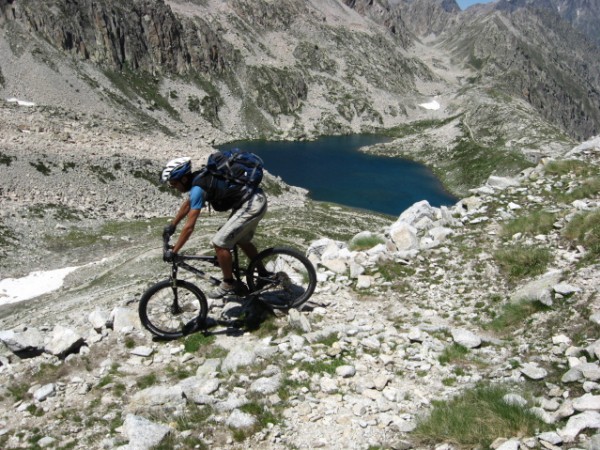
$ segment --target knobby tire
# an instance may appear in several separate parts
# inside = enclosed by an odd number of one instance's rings
[[[174,307],[174,294],[172,281],[167,279],[152,286],[141,297],[139,305],[139,316],[143,325],[154,335],[164,339],[175,339],[196,331],[203,325],[207,315],[208,309],[206,297],[196,285],[183,280],[176,280],[176,289],[178,300],[177,308]]]
[[[251,261],[246,274],[246,281],[251,292],[260,290],[258,296],[261,301],[276,309],[282,309],[299,308],[310,298],[315,289],[317,281],[315,268],[307,257],[295,249],[284,247],[274,247],[261,252]]]

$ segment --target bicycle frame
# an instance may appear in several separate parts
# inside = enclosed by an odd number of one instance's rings
[[[200,261],[204,263],[209,263],[216,267],[219,267],[219,263],[216,256],[205,256],[201,255],[197,256],[191,255],[182,255],[172,262],[171,274],[170,278],[175,289],[175,282],[179,268],[186,270],[201,278],[206,280],[215,285],[220,284],[221,280],[209,275],[202,270],[187,263],[186,261]],[[242,272],[239,266],[238,248],[235,246],[232,251],[232,267],[234,276],[238,281],[242,281]],[[164,240],[164,251],[166,252],[169,248],[169,239],[165,237]]]

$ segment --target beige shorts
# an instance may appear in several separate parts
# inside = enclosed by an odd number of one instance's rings
[[[267,200],[262,190],[259,190],[247,201],[241,205],[241,207],[233,211],[231,215],[227,221],[213,237],[212,243],[216,246],[228,249],[232,249],[237,243],[247,243],[251,241],[254,235],[257,226],[259,222],[264,216],[267,210]]]

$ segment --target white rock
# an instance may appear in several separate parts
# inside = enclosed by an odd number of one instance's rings
[[[525,363],[520,369],[521,373],[527,377],[533,380],[540,380],[544,378],[548,375],[547,371],[543,368],[539,367],[536,363]]]
[[[573,399],[573,408],[577,411],[581,412],[582,411],[600,411],[600,396],[590,394],[586,394],[578,398]]]
[[[390,236],[392,240],[396,246],[398,251],[407,251],[414,250],[418,249],[418,245],[417,230],[410,225],[402,222],[398,222],[394,224],[390,230]]]
[[[150,347],[144,346],[139,346],[133,349],[132,349],[130,353],[137,356],[147,357],[153,354],[153,349]]]
[[[92,326],[96,330],[100,330],[105,327],[109,321],[109,315],[103,311],[95,310],[89,314],[88,319]]]
[[[36,401],[41,402],[45,400],[49,397],[54,396],[56,391],[55,385],[52,383],[45,385],[38,389],[33,393],[33,396]]]
[[[520,441],[516,439],[510,439],[505,442],[496,448],[496,450],[519,450],[520,446]]]
[[[73,330],[57,324],[53,331],[49,342],[45,346],[45,350],[46,352],[56,356],[63,356],[70,352],[78,349],[84,341],[82,337],[76,332]]]
[[[565,427],[557,431],[565,442],[573,442],[579,433],[583,430],[589,428],[597,429],[600,428],[600,413],[593,411],[587,411],[570,417]]]
[[[520,185],[520,183],[517,179],[513,178],[496,176],[491,175],[487,181],[487,185],[499,190],[503,190],[509,187],[515,187]]]
[[[149,450],[160,444],[163,440],[172,430],[169,426],[152,422],[142,417],[131,414],[127,414],[123,426],[123,432],[127,437],[129,441],[128,449],[133,450]]]
[[[336,375],[337,375],[343,378],[348,378],[353,377],[356,373],[356,369],[354,366],[350,365],[344,365],[336,368]]]
[[[472,332],[468,330],[459,328],[455,328],[451,330],[451,334],[454,341],[456,343],[470,349],[476,348],[480,346],[482,342],[481,338]]]
[[[12,352],[33,351],[42,350],[44,347],[44,338],[40,331],[36,328],[28,328],[23,331],[16,331],[12,330],[4,331],[0,331],[0,341],[4,343]]]
[[[560,283],[552,287],[554,291],[555,292],[564,296],[568,296],[581,291],[581,289],[575,286],[573,286],[569,284],[564,283]]]
[[[235,409],[226,420],[226,425],[232,428],[239,429],[251,428],[255,425],[257,421],[255,417],[250,414],[241,411],[237,409]]]
[[[357,289],[369,289],[372,285],[372,276],[360,275],[358,278],[356,286]]]
[[[538,436],[539,439],[549,443],[553,445],[558,445],[562,444],[563,441],[559,434],[555,432],[543,432],[545,433],[540,433]]]

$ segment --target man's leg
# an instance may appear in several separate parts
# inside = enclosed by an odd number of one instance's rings
[[[223,274],[223,281],[233,281],[232,264],[232,256],[230,250],[222,247],[215,246],[214,245],[216,256]]]
[[[238,245],[246,255],[249,259],[251,259],[258,255],[258,251],[255,245],[251,242],[247,242],[243,243],[241,241]]]

